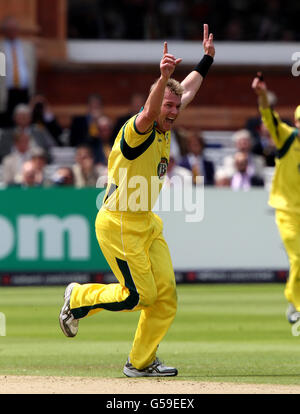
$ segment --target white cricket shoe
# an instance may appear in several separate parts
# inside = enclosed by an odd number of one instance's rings
[[[172,367],[168,367],[163,364],[157,357],[154,362],[145,368],[141,370],[134,368],[132,364],[128,360],[124,367],[123,372],[127,377],[156,377],[175,376],[178,374],[178,370],[176,368]]]
[[[286,316],[289,323],[293,324],[297,322],[300,318],[300,312],[296,310],[295,306],[291,303],[289,303],[286,313]]]
[[[68,337],[73,337],[77,335],[78,329],[79,320],[74,318],[70,310],[70,299],[73,288],[79,283],[71,283],[66,287],[64,295],[64,303],[62,307],[60,312],[59,319],[60,326],[64,334]]]

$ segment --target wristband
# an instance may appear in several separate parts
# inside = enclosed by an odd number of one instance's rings
[[[196,71],[197,71],[204,79],[207,74],[213,62],[213,58],[209,55],[204,55],[200,62],[197,65],[194,69]]]

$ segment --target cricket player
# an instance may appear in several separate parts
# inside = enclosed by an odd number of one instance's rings
[[[300,319],[300,130],[300,104],[296,109],[294,114],[295,128],[281,121],[280,117],[269,105],[267,91],[267,86],[259,72],[258,76],[253,80],[252,87],[258,97],[259,108],[263,122],[269,131],[272,138],[277,148],[277,155],[275,163],[275,170],[269,199],[269,203],[276,211],[276,222],[289,259],[290,270],[284,293],[288,303],[286,315],[289,322],[293,324]]]
[[[67,286],[64,297],[65,301],[60,313],[60,325],[65,336],[72,337],[77,333],[79,320],[102,310],[117,311],[141,311],[140,317],[129,357],[122,372],[128,377],[177,376],[177,368],[166,366],[156,357],[157,348],[175,317],[177,302],[175,278],[168,246],[163,236],[162,220],[151,211],[158,197],[168,165],[170,148],[170,130],[179,114],[193,99],[213,62],[215,51],[212,34],[208,34],[208,25],[204,25],[203,46],[205,55],[192,72],[180,83],[171,77],[176,67],[182,61],[168,52],[168,45],[164,43],[163,55],[160,64],[160,77],[152,86],[148,97],[142,110],[127,121],[118,133],[108,161],[108,184],[101,209],[98,213],[95,224],[97,240],[104,255],[119,283],[105,284],[81,284],[73,283]]]

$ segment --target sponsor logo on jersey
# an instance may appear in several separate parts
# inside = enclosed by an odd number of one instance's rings
[[[160,180],[161,179],[165,176],[165,175],[167,171],[168,164],[168,160],[165,158],[161,158],[161,160],[159,164],[158,165],[157,170],[157,174]]]

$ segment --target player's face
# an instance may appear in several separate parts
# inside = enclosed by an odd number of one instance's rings
[[[181,101],[181,97],[176,95],[166,88],[164,98],[162,103],[161,110],[158,120],[158,126],[161,131],[165,132],[170,130],[176,119],[179,113],[180,109]]]

